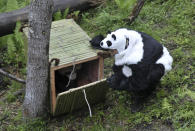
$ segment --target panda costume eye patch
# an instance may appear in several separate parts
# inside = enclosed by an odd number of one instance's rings
[[[108,46],[109,48],[112,44],[111,41],[109,41],[106,42]]]

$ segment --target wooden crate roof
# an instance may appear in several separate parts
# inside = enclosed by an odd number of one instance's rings
[[[60,66],[66,64],[71,63],[74,61],[80,61],[94,57],[97,57],[97,54],[95,50],[91,48],[90,43],[89,44],[90,37],[82,30],[80,26],[75,23],[73,19],[65,19],[61,20],[52,22],[50,38],[49,58],[50,61],[52,58],[56,58],[60,59],[60,62],[58,66]],[[23,30],[27,37],[28,35],[28,29],[26,28]]]

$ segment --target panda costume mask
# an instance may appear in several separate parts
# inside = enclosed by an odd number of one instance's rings
[[[100,46],[105,49],[116,49],[119,53],[123,51],[127,48],[128,45],[127,44],[128,42],[126,41],[129,41],[125,34],[127,30],[125,29],[120,29],[116,31],[111,33],[107,34],[106,38],[105,38],[100,42]]]
[[[115,49],[119,52],[115,56],[115,65],[118,66],[123,66],[123,72],[126,77],[128,77],[132,75],[131,69],[126,66],[127,65],[137,64],[137,63],[141,62],[145,64],[152,64],[150,63],[162,64],[165,68],[165,72],[167,72],[172,69],[171,68],[172,62],[172,58],[166,48],[167,47],[164,47],[157,41],[148,35],[144,33],[131,30],[128,30],[124,28],[121,28],[107,35],[107,37],[103,39],[100,43],[100,46],[104,49]]]

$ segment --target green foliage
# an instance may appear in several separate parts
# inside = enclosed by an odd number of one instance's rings
[[[6,101],[10,103],[15,101],[16,99],[16,97],[10,92],[7,94]]]
[[[132,5],[134,5],[136,1],[137,0],[115,0],[116,3],[120,10],[121,8],[121,11],[125,11],[123,12],[128,11],[129,11],[130,8],[131,10]]]
[[[73,14],[76,18],[78,18],[80,11],[74,11]]]
[[[54,20],[58,20],[62,19],[62,15],[60,11],[57,12],[53,15],[54,19]]]
[[[124,19],[128,19],[127,18],[130,14],[130,10],[131,10],[135,2],[135,0],[116,0],[116,3],[115,1],[107,2],[106,5],[108,5],[107,7],[101,6],[98,10],[95,16],[91,19],[89,18],[92,18],[90,14],[88,13],[82,14],[82,20],[83,20],[81,24],[83,27],[84,28],[89,28],[86,30],[91,30],[93,33],[94,28],[97,29],[97,32],[94,33],[98,34],[101,33],[105,33],[109,30],[114,30],[121,27],[125,25],[126,23]]]
[[[6,10],[7,12],[18,9],[18,2],[15,0],[7,0]]]
[[[172,54],[174,55],[174,60],[178,62],[182,59],[184,58],[182,57],[185,57],[183,50],[182,52],[182,47],[178,47],[180,48],[175,49]]]
[[[66,8],[63,14],[63,19],[64,19],[68,16],[69,10],[69,8]]]
[[[9,103],[13,102],[17,99],[15,95],[12,93],[14,92],[21,88],[22,86],[22,84],[15,81],[11,81],[11,85],[8,85],[9,91],[6,96],[6,101]]]
[[[16,27],[15,31],[14,29],[14,34],[6,36],[0,38],[0,52],[2,53],[0,56],[0,60],[1,58],[3,62],[2,64],[6,65],[6,64],[10,65],[14,65],[16,68],[20,67],[20,68],[25,66],[26,60],[24,53],[24,44],[23,35],[21,31],[20,33],[21,23],[19,22],[17,22]],[[27,0],[1,0],[0,3],[0,12],[6,12],[18,9],[19,8],[26,6],[31,1]]]
[[[25,50],[24,48],[25,44],[23,37],[22,31],[21,33],[20,31],[21,23],[19,22],[17,22],[16,27],[14,31],[14,34],[13,34],[5,37],[8,39],[5,39],[7,44],[7,53],[4,59],[7,64],[16,64],[16,67],[24,67],[26,63]]]
[[[177,95],[180,97],[178,98],[185,99],[185,97],[190,97],[187,99],[191,99],[193,102],[195,99],[195,92],[194,92],[189,89],[185,87],[186,88],[178,88],[177,91]]]
[[[7,54],[8,52],[7,56],[12,59],[15,59],[15,55],[16,49],[15,44],[13,38],[14,37],[9,37],[7,40]]]
[[[167,98],[164,98],[162,102],[162,109],[166,111],[166,112],[170,112],[170,111],[172,107],[168,101]]]
[[[22,86],[22,84],[13,80],[11,82],[12,84],[7,87],[9,88],[14,91],[15,91],[21,88]]]
[[[10,131],[25,131],[29,130],[32,131],[30,130],[37,131],[45,131],[47,128],[46,124],[43,120],[37,119],[33,119],[35,120],[29,120],[27,121],[29,122],[18,125],[8,125],[6,129]]]
[[[75,11],[73,12],[69,14],[69,12],[69,8],[65,8],[67,9],[62,13],[61,11],[56,12],[53,16],[55,21],[58,20],[64,19],[67,18],[68,14],[70,15],[68,16],[70,17],[77,21],[79,16],[80,11]]]
[[[6,5],[5,7],[6,3],[6,0],[0,0],[0,5],[1,9],[0,7],[0,13],[5,11],[6,9]]]
[[[15,10],[20,8],[25,7],[25,6],[30,4],[30,0],[0,0],[0,13],[3,12],[7,12]]]
[[[25,6],[30,4],[30,0],[17,0],[18,4],[20,8],[25,7]]]
[[[18,44],[18,48],[23,48],[24,45],[23,34],[24,33],[20,32],[21,27],[21,23],[19,22],[17,22],[16,25],[14,32],[15,38],[15,40]]]

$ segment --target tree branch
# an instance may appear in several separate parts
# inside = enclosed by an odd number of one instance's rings
[[[131,23],[136,19],[140,12],[146,0],[137,0],[137,2],[133,9],[129,18],[129,24],[133,24]]]
[[[9,73],[4,71],[5,70],[0,69],[0,74],[1,74],[7,77],[19,82],[23,84],[27,83],[25,81],[25,80],[18,78],[13,75]]]

